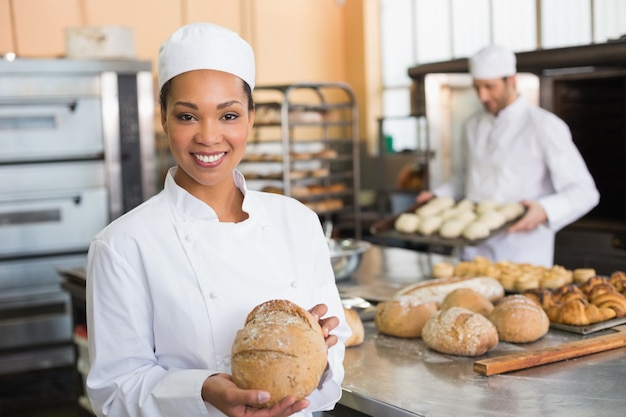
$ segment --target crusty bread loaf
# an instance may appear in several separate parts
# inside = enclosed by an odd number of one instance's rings
[[[447,309],[453,307],[463,307],[487,317],[488,317],[494,308],[493,303],[482,294],[470,288],[459,288],[454,290],[445,297],[440,306],[440,309]]]
[[[260,389],[270,393],[270,400],[261,406],[268,408],[290,394],[298,400],[306,398],[318,385],[327,363],[327,349],[321,328],[310,312],[287,300],[270,300],[258,305],[248,314],[244,327],[237,332],[232,348],[231,366],[233,380],[238,387],[245,389]]]
[[[344,307],[344,312],[346,319],[348,325],[352,331],[352,333],[345,343],[345,347],[357,346],[361,344],[364,340],[364,328],[363,323],[357,311],[353,309]]]
[[[401,297],[394,299],[378,303],[376,307],[375,317],[374,319],[377,330],[381,333],[397,337],[408,338],[417,338],[421,336],[423,326],[433,313],[437,311],[437,303],[433,302],[424,302],[412,297]]]
[[[423,302],[432,301],[441,304],[446,295],[458,288],[469,288],[474,290],[486,297],[492,302],[501,298],[504,296],[504,289],[501,283],[497,279],[489,277],[449,277],[447,278],[439,278],[431,280],[421,281],[415,284],[410,285],[398,291],[393,297],[406,296],[415,297]]]
[[[425,344],[432,349],[442,353],[465,356],[480,356],[498,345],[498,334],[494,325],[484,316],[461,307],[453,307],[446,310],[439,310],[428,319],[422,331],[422,338]]]
[[[517,294],[505,297],[498,302],[489,316],[489,320],[494,324],[498,332],[499,340],[514,343],[525,343],[537,340],[544,336],[549,331],[550,321],[546,313],[538,303],[525,296]]]

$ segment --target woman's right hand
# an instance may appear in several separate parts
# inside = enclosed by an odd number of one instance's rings
[[[221,373],[215,374],[206,379],[202,388],[202,396],[203,400],[211,404],[229,417],[286,417],[305,409],[309,404],[308,400],[295,401],[294,396],[288,396],[270,408],[254,408],[266,402],[270,399],[269,392],[258,390],[246,390],[238,388],[233,381],[231,376],[227,374]]]

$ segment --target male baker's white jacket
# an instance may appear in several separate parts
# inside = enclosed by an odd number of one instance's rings
[[[453,197],[457,199],[465,197],[476,202],[489,199],[501,203],[525,200],[536,200],[544,207],[549,221],[530,232],[498,233],[479,246],[464,248],[463,259],[471,259],[480,254],[495,261],[504,260],[547,266],[553,266],[554,250],[554,237],[556,232],[589,212],[599,202],[599,193],[584,161],[573,141],[569,128],[560,118],[544,109],[529,104],[521,96],[495,116],[486,112],[481,112],[469,118],[465,124],[461,153],[463,162],[451,181],[433,190],[436,195]]]
[[[333,331],[341,341],[329,350],[329,364],[319,388],[309,398],[311,405],[301,416],[310,416],[312,411],[330,409],[340,397],[343,372],[344,342],[351,332],[345,321],[330,261],[328,247],[317,215],[294,199],[278,195],[246,190],[242,175],[235,171],[238,186],[245,194],[243,208],[250,218],[240,223],[220,223],[212,209],[173,182],[173,168],[168,174],[163,192],[113,222],[93,239],[89,252],[87,272],[87,304],[89,348],[91,367],[87,380],[87,390],[91,403],[99,416],[186,417],[223,415],[200,397],[201,384],[209,375],[220,372],[230,373],[231,346],[236,333],[253,307],[269,299],[286,298],[307,309],[319,303],[327,303],[330,315],[339,317],[342,323]]]

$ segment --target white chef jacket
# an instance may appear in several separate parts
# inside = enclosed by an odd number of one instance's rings
[[[582,157],[573,142],[569,128],[559,117],[541,108],[530,104],[520,95],[515,101],[496,115],[483,111],[469,118],[465,124],[462,142],[462,163],[452,181],[432,190],[436,195],[453,197],[457,199],[465,197],[475,202],[489,199],[501,203],[528,200],[538,201],[543,207],[547,215],[548,222],[529,232],[498,233],[479,246],[463,248],[462,259],[472,259],[478,255],[485,256],[494,261],[506,260],[552,267],[554,259],[554,236],[557,231],[589,212],[599,202],[599,193]]]
[[[288,299],[308,310],[318,303],[328,304],[328,315],[340,317],[341,324],[332,332],[341,340],[328,352],[328,366],[320,386],[308,397],[311,403],[299,416],[311,416],[313,411],[331,409],[340,397],[343,377],[344,342],[351,333],[344,316],[330,261],[329,251],[318,216],[296,200],[285,196],[248,190],[242,175],[236,171],[234,175],[237,185],[244,194],[243,209],[250,217],[239,223],[220,222],[210,207],[177,185],[173,179],[176,168],[171,168],[166,178],[164,190],[138,207],[114,221],[94,238],[89,249],[87,272],[87,312],[91,366],[87,379],[87,394],[98,416],[187,417],[224,415],[201,398],[201,386],[206,377],[219,372],[230,373],[231,346],[236,333],[253,307],[269,299]]]

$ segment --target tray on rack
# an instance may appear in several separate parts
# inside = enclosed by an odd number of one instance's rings
[[[579,326],[575,325],[570,325],[552,322],[550,324],[550,328],[584,335],[615,327],[619,325],[626,324],[626,317],[622,317],[620,318],[615,318],[608,320],[592,324]]]
[[[475,246],[480,244],[488,239],[493,235],[505,230],[517,221],[521,216],[504,224],[500,227],[494,230],[486,238],[471,240],[463,237],[453,238],[445,238],[436,233],[428,236],[418,232],[412,233],[405,233],[397,231],[394,226],[396,219],[403,213],[414,213],[421,205],[415,204],[404,211],[388,218],[386,218],[375,223],[370,227],[370,232],[375,236],[388,239],[393,239],[430,245],[454,247]]]

